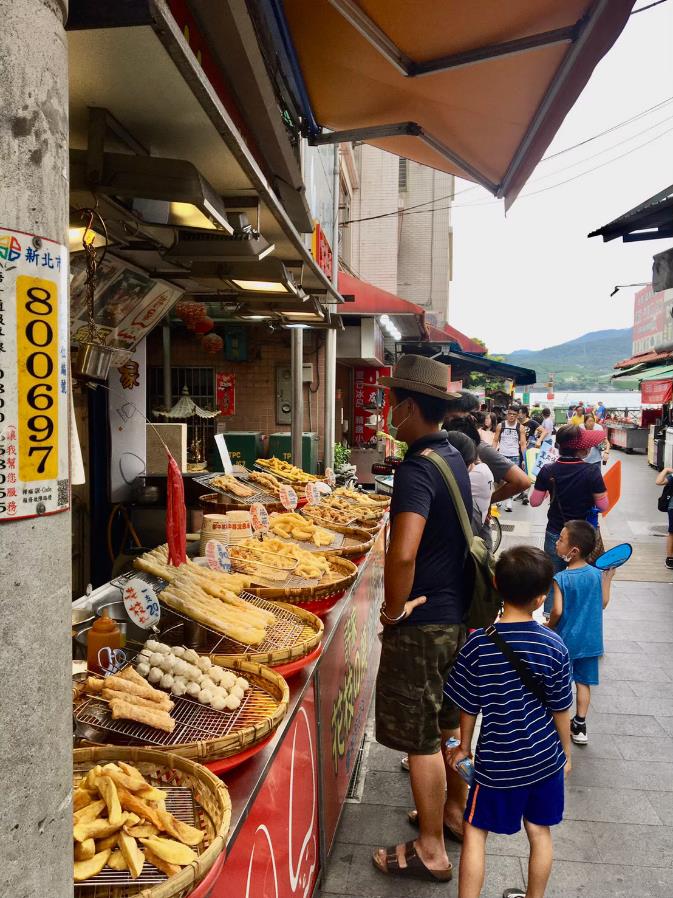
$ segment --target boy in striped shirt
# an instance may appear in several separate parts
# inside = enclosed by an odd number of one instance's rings
[[[445,693],[461,710],[461,744],[447,754],[447,761],[455,770],[460,761],[472,755],[472,740],[478,713],[483,715],[474,762],[474,779],[469,792],[465,813],[464,841],[460,861],[459,898],[479,898],[484,880],[486,838],[489,832],[512,834],[520,831],[522,819],[530,844],[527,890],[516,888],[506,890],[503,898],[543,898],[551,870],[553,854],[550,826],[562,822],[564,799],[564,778],[570,771],[570,708],[572,704],[568,651],[559,636],[533,619],[533,613],[542,606],[553,579],[553,566],[548,556],[539,549],[521,546],[502,553],[496,566],[496,584],[504,602],[504,610],[494,629],[526,667],[539,697],[528,689],[515,668],[483,628],[474,632],[461,650],[445,686]]]

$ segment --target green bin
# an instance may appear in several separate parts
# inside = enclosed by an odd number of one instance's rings
[[[317,474],[319,437],[317,433],[302,433],[302,468],[306,473]],[[291,463],[292,459],[291,448],[291,434],[287,432],[278,432],[270,435],[269,442],[269,455]]]
[[[261,432],[243,431],[230,431],[223,433],[232,464],[237,465],[242,465],[249,469],[253,467],[257,459],[263,456],[263,441]],[[220,456],[214,441],[209,460],[209,471],[223,471]]]

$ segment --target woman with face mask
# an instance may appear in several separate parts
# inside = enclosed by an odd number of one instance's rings
[[[530,499],[532,507],[540,506],[548,495],[550,499],[544,549],[551,558],[556,573],[566,568],[567,561],[557,554],[556,545],[566,522],[572,520],[591,520],[595,507],[600,513],[608,510],[607,490],[599,466],[585,464],[585,459],[591,448],[600,444],[606,437],[602,430],[581,428],[570,423],[559,428],[556,435],[556,443],[560,456],[557,461],[542,467],[538,475]],[[551,589],[543,607],[547,615],[552,611],[553,593]]]

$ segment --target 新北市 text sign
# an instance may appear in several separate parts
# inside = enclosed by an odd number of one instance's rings
[[[67,296],[68,250],[53,240],[0,227],[0,520],[22,519],[66,510],[69,506],[70,491],[69,470],[69,421],[68,384],[69,378]]]

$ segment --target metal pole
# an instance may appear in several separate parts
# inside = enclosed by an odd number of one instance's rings
[[[336,330],[329,329],[326,336],[325,351],[325,409],[324,432],[324,459],[325,467],[333,467],[334,463],[336,378]],[[339,145],[335,143],[334,150],[333,195],[334,202],[332,236],[332,283],[337,290],[338,288],[339,228]],[[329,308],[331,314],[336,312],[336,304],[330,303]]]
[[[163,373],[163,404],[165,410],[169,410],[172,406],[173,402],[172,395],[171,345],[171,335],[170,324],[166,318],[162,328],[162,351]]]
[[[71,613],[71,516],[69,512],[3,522],[0,528],[0,618],[2,626],[0,725],[0,843],[3,847],[0,896],[72,896],[72,679],[70,627]],[[0,0],[2,30],[0,62],[0,107],[4,123],[0,129],[0,157],[3,169],[0,179],[0,225],[24,233],[18,236],[23,249],[31,246],[31,234],[65,245],[62,263],[67,265],[68,199],[68,46],[64,26],[67,16],[67,0]],[[15,349],[5,340],[2,356],[5,391],[18,389],[7,375],[18,363]],[[59,309],[69,321],[67,292],[56,297]],[[5,307],[16,300],[4,293]],[[3,485],[3,498],[10,490]],[[67,419],[58,426],[68,428]]]
[[[302,374],[303,356],[303,327],[293,327],[291,331],[291,370],[292,392],[291,427],[291,442],[292,464],[300,468],[302,467],[302,446],[304,411]]]

